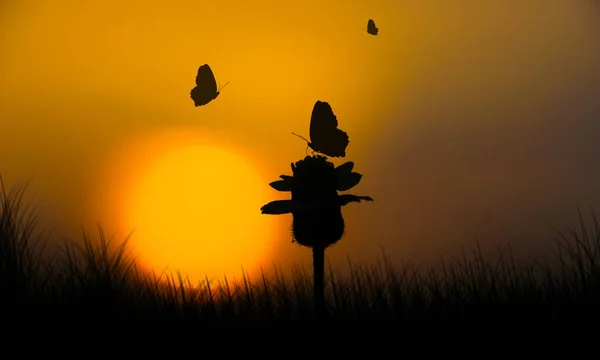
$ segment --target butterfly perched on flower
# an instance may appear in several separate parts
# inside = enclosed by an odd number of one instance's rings
[[[314,151],[331,157],[344,157],[346,154],[346,148],[349,143],[349,137],[347,133],[338,128],[338,120],[328,102],[317,101],[313,108],[310,125],[310,141],[300,135],[291,133],[305,140]]]
[[[370,19],[368,21],[367,28],[367,32],[372,35],[377,35],[379,30],[376,26],[374,20]]]
[[[219,89],[217,88],[217,84],[213,72],[208,64],[205,64],[199,67],[196,78],[196,86],[191,90],[190,95],[196,107],[205,105],[217,98],[220,93],[220,90],[225,87],[228,83]]]

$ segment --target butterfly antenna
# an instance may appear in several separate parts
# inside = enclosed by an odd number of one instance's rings
[[[226,83],[226,84],[221,87],[220,87],[218,91],[220,92],[223,88],[229,84],[229,82]]]
[[[293,132],[292,133],[292,134],[302,139],[308,143],[310,142],[304,137]]]

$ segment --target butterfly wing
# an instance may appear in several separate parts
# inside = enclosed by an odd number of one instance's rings
[[[199,67],[196,78],[196,86],[191,91],[190,95],[196,106],[202,106],[207,104],[214,99],[219,95],[216,80],[212,71],[208,64],[205,64]]]
[[[310,130],[310,136],[311,140],[310,147],[317,152],[333,157],[344,157],[346,148],[349,143],[349,137],[347,133],[337,128],[338,124],[337,118],[334,113],[330,105],[326,102],[317,101],[314,106],[311,117]]]
[[[369,18],[367,28],[367,32],[372,35],[377,35],[378,33],[378,29],[375,25],[375,24],[374,20],[370,19]]]

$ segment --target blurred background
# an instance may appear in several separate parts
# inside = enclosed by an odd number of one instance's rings
[[[327,251],[332,264],[346,267],[347,256],[355,262],[376,262],[382,250],[396,262],[416,256],[427,261],[472,245],[476,237],[487,252],[510,241],[516,252],[531,253],[553,245],[556,227],[576,224],[578,205],[587,216],[589,207],[600,204],[600,28],[600,8],[595,0],[512,0],[489,2],[475,0],[383,1],[240,1],[205,2],[184,0],[156,1],[1,0],[0,11],[0,172],[7,186],[22,180],[32,180],[26,194],[39,203],[40,226],[52,230],[53,243],[80,239],[82,228],[93,234],[100,222],[107,233],[123,239],[134,227],[143,233],[145,224],[132,222],[132,193],[139,189],[143,176],[162,154],[185,144],[208,144],[232,153],[255,170],[244,186],[256,193],[244,203],[257,212],[247,214],[247,226],[257,226],[255,232],[238,233],[240,251],[255,254],[242,260],[248,269],[310,261],[310,251],[290,243],[291,216],[261,216],[259,209],[266,202],[287,197],[267,186],[281,174],[291,174],[290,163],[306,156],[306,144],[290,132],[308,135],[311,110],[317,100],[329,102],[350,139],[346,159],[334,159],[335,165],[351,160],[364,179],[349,193],[373,196],[373,203],[347,205],[343,210],[347,225],[345,238]],[[219,84],[230,83],[215,101],[196,109],[189,96],[199,65],[209,63]],[[196,238],[195,228],[213,226],[202,218],[210,204],[198,203],[197,223],[186,227],[192,242],[163,244],[201,252],[191,245],[209,241]],[[212,231],[220,239],[207,255],[217,259],[227,257],[230,225]],[[379,30],[378,37],[365,33],[368,18],[374,19]],[[134,252],[142,256],[146,241],[134,234]],[[192,192],[174,180],[164,191]],[[196,197],[215,190],[197,181]],[[175,258],[172,267],[194,272],[192,264],[178,266]],[[223,274],[217,262],[207,272]],[[195,175],[213,168],[207,162]]]

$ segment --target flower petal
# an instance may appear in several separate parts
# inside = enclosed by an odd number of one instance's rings
[[[290,213],[292,212],[292,206],[293,204],[291,200],[277,200],[269,203],[261,207],[261,213],[264,214],[276,215]]]
[[[288,181],[283,180],[280,180],[272,182],[268,185],[270,186],[274,189],[278,191],[291,191],[291,183]]]
[[[340,174],[353,172],[352,171],[354,166],[354,162],[350,161],[343,164],[342,164],[335,168],[336,173]]]
[[[360,196],[348,194],[342,194],[344,195],[339,195],[339,201],[341,206],[344,206],[351,202],[361,202],[362,200],[369,201],[373,201],[372,197],[366,196]]]
[[[361,181],[362,175],[356,172],[348,172],[344,173],[337,173],[337,191],[345,191],[350,189],[357,185]]]

